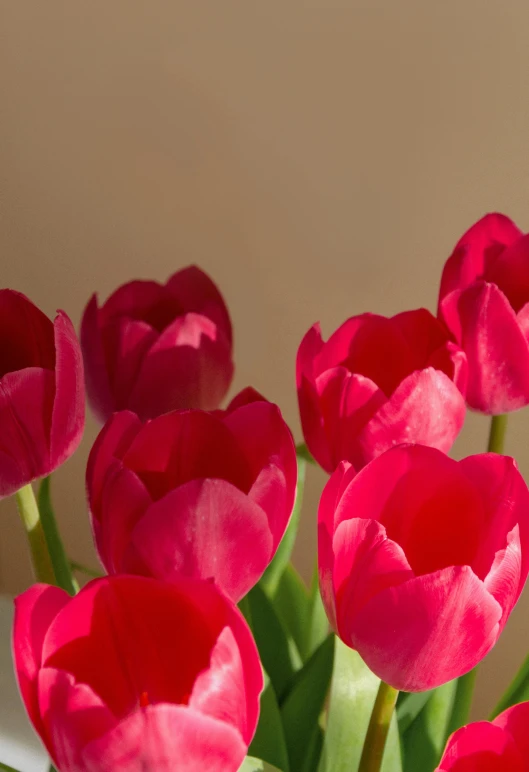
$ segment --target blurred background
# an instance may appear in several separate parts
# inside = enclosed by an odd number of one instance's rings
[[[164,280],[179,268],[194,262],[211,274],[225,296],[233,318],[236,338],[236,377],[231,393],[250,383],[279,405],[300,441],[294,378],[295,354],[303,333],[320,319],[325,337],[348,316],[368,310],[388,315],[423,305],[434,311],[443,263],[462,232],[488,210],[502,210],[529,231],[529,6],[525,0],[485,3],[481,0],[393,0],[214,2],[116,0],[0,2],[0,285],[22,290],[49,315],[63,307],[78,326],[83,307],[95,289],[102,299],[131,277]],[[84,499],[84,466],[98,427],[89,418],[81,450],[55,475],[54,491],[59,520],[71,558],[96,566]],[[529,589],[482,668],[478,683],[475,716],[484,716],[529,649]],[[25,541],[12,500],[0,502],[0,591],[16,593],[32,581]],[[324,474],[311,467],[295,561],[308,578],[315,560],[315,515]],[[529,409],[510,417],[506,449],[529,480]],[[486,449],[488,420],[471,414],[453,453],[458,457]]]

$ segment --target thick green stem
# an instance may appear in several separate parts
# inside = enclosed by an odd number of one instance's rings
[[[507,425],[508,414],[499,415],[493,416],[491,420],[489,438],[487,451],[499,454],[503,453],[504,443]]]
[[[56,585],[56,577],[53,568],[37,504],[32,486],[28,484],[19,490],[15,495],[16,500],[21,519],[27,534],[34,574],[37,581]]]
[[[371,716],[364,744],[358,772],[380,772],[387,737],[393,712],[395,707],[399,691],[381,681]]]
[[[42,526],[51,560],[55,574],[57,585],[63,589],[71,595],[75,595],[79,588],[72,574],[72,570],[64,549],[60,535],[57,526],[51,502],[50,480],[49,476],[42,480],[39,491],[38,500],[38,504]]]

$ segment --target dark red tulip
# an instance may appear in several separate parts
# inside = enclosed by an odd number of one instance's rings
[[[171,585],[143,577],[119,576],[92,581],[73,599],[60,589],[42,584],[34,586],[16,599],[13,644],[15,665],[22,697],[32,723],[60,772],[199,772],[237,772],[256,729],[263,679],[258,654],[251,634],[240,612],[212,583],[180,580]]]
[[[296,456],[292,437],[277,406],[265,401],[251,390],[246,390],[233,401],[226,411],[173,411],[144,424],[131,412],[116,413],[102,430],[91,452],[87,472],[87,485],[96,544],[102,561],[109,573],[139,573],[170,581],[182,575],[213,579],[236,602],[258,581],[274,554],[287,526],[294,503],[297,473]]]
[[[500,214],[488,214],[476,223],[462,236],[444,267],[439,298],[439,314],[468,358],[468,385],[466,397],[469,407],[487,414],[495,415],[519,409],[529,403],[529,235],[524,235],[510,219]]]
[[[84,385],[81,351],[72,325],[65,312],[59,311],[53,323],[25,295],[5,288],[0,293],[0,496],[8,496],[36,478],[48,475],[73,454],[80,442],[84,427]]]
[[[100,308],[95,293],[85,309],[81,326],[81,342],[84,356],[88,397],[94,413],[103,422],[115,411],[130,409],[143,419],[151,418],[174,409],[191,408],[216,409],[228,390],[233,374],[232,351],[232,330],[228,311],[219,290],[209,277],[197,267],[191,266],[176,273],[163,285],[153,281],[133,281],[118,288]]]
[[[462,351],[450,341],[446,328],[424,308],[399,314],[391,318],[370,314],[350,318],[324,343],[318,324],[314,325],[304,337],[297,354],[297,387],[302,426],[306,443],[313,456],[326,471],[332,472],[341,460],[348,460],[358,469],[385,450],[402,443],[413,442],[428,445],[448,452],[464,422],[465,408],[466,358]]]
[[[523,588],[529,571],[529,491],[513,459],[492,453],[472,456],[457,462],[435,449],[414,445],[387,450],[358,473],[345,461],[333,473],[322,495],[318,518],[320,583],[323,600],[332,625],[344,643],[357,650],[374,673],[395,688],[413,692],[434,688],[473,669],[494,646]]]

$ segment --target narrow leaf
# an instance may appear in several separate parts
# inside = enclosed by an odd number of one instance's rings
[[[281,718],[276,696],[270,678],[265,674],[265,687],[260,699],[260,710],[259,721],[255,736],[250,746],[249,751],[253,756],[276,766],[284,772],[290,772],[287,751]]]
[[[306,587],[298,573],[292,565],[288,563],[281,577],[275,594],[273,598],[273,605],[283,625],[291,635],[300,653],[305,650],[308,630],[310,609],[310,601]]]
[[[400,692],[396,710],[399,728],[401,735],[405,732],[418,715],[423,709],[433,692],[433,690],[415,693],[408,693]]]
[[[432,772],[436,767],[444,749],[457,686],[457,681],[451,681],[432,691],[423,709],[402,736],[404,763],[404,772]]]
[[[282,574],[290,560],[298,529],[303,499],[303,495],[306,469],[306,462],[304,458],[298,456],[298,475],[296,496],[292,514],[288,526],[278,547],[274,557],[261,578],[260,583],[270,597],[274,595],[276,591]]]
[[[71,568],[65,552],[56,522],[51,500],[51,476],[42,479],[38,494],[38,506],[43,530],[50,557],[58,586],[63,589],[71,595],[75,595],[79,588],[72,574]]]
[[[529,654],[522,664],[522,666],[494,709],[489,719],[492,720],[503,711],[515,704],[529,700]]]
[[[301,653],[303,658],[307,659],[323,641],[329,633],[329,624],[320,593],[318,573],[317,568],[314,572],[309,593],[309,613],[307,623],[307,630],[304,637],[305,643],[305,647]]]
[[[238,772],[285,772],[277,768],[258,758],[248,756],[244,761]]]
[[[380,681],[364,663],[358,653],[350,649],[336,637],[335,642],[335,657],[331,688],[329,710],[323,750],[318,772],[350,772],[358,769],[365,737]],[[399,738],[396,716],[393,715],[382,764],[382,772],[402,772]]]
[[[332,674],[334,651],[334,636],[330,635],[320,646],[300,671],[295,676],[291,684],[287,695],[281,705],[281,713],[290,762],[290,769],[294,772],[303,772],[310,767],[310,753],[315,751],[314,735],[319,729],[319,719],[322,712]]]

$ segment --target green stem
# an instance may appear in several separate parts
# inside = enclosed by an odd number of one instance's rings
[[[508,414],[504,414],[493,416],[491,420],[489,438],[487,452],[491,452],[499,454],[503,453],[504,443],[507,425]]]
[[[365,739],[358,772],[380,772],[387,737],[393,712],[395,707],[399,691],[381,681],[374,705]]]
[[[42,525],[49,553],[56,577],[56,584],[71,595],[75,595],[79,588],[72,575],[72,571],[64,549],[60,535],[57,526],[51,502],[50,491],[50,477],[48,476],[42,480],[39,490],[38,499],[38,503]]]
[[[104,576],[103,572],[92,568],[73,560],[69,560],[69,564],[72,571],[77,571],[86,575],[92,578],[100,578]]]
[[[33,568],[36,581],[56,585],[56,578],[49,552],[32,485],[28,484],[19,490],[15,495],[16,500],[21,519],[27,534]]]
[[[308,449],[306,443],[300,443],[296,445],[296,453],[298,457],[310,463],[315,464],[316,462],[314,458]]]
[[[0,770],[4,770],[7,772],[18,772],[20,771],[14,768],[4,763],[0,762]]]

